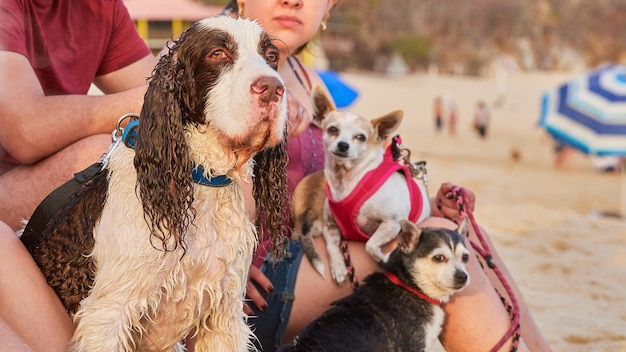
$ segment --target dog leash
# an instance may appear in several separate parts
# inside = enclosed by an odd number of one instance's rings
[[[463,188],[454,186],[452,190],[455,196],[461,218],[465,216],[468,217],[480,243],[479,245],[470,240],[472,247],[485,261],[487,265],[496,275],[505,289],[511,301],[510,305],[507,301],[506,298],[496,291],[500,297],[511,319],[511,325],[509,329],[496,345],[490,351],[496,351],[504,345],[508,339],[512,337],[512,341],[511,352],[517,351],[520,337],[520,320],[519,305],[512,288],[508,283],[502,272],[493,261],[493,256],[485,239],[482,232],[476,222],[470,207],[467,191]]]
[[[344,261],[344,263],[348,272],[348,277],[350,281],[351,287],[354,292],[359,286],[358,279],[355,273],[355,269],[354,267],[349,253],[347,241],[344,236],[340,233],[340,241],[339,245]]]

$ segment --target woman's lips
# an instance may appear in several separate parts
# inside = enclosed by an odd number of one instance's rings
[[[286,28],[293,28],[301,25],[301,21],[296,17],[290,16],[279,16],[274,18],[274,20],[282,26]]]

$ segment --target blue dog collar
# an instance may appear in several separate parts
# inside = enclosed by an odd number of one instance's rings
[[[202,185],[216,187],[223,187],[228,185],[232,183],[232,179],[225,175],[220,175],[209,178],[205,177],[205,169],[201,165],[197,165],[194,163],[192,163],[192,178],[194,182]]]
[[[232,183],[232,179],[225,175],[216,176],[209,178],[205,176],[205,170],[203,166],[192,163],[192,180],[196,183],[203,185],[215,187],[223,187]],[[121,137],[124,144],[128,147],[134,149],[137,133],[137,128],[139,124],[139,120],[131,120],[124,129]]]

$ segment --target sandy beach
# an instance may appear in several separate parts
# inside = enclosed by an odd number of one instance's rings
[[[505,89],[492,78],[477,78],[417,75],[398,77],[387,77],[353,73],[341,73],[342,77],[360,92],[358,100],[349,108],[369,118],[376,117],[396,109],[403,109],[405,114],[400,133],[404,145],[412,151],[411,160],[427,160],[430,192],[435,192],[441,183],[449,181],[473,190],[477,196],[475,217],[488,232],[518,283],[538,324],[554,351],[626,351],[626,220],[594,215],[598,212],[626,213],[626,175],[600,173],[594,170],[589,159],[582,155],[574,155],[564,169],[554,169],[553,141],[537,125],[542,91],[568,80],[569,74],[508,74]],[[458,123],[456,136],[450,136],[446,130],[439,134],[434,132],[433,101],[439,94],[457,101]],[[471,128],[471,121],[476,102],[483,98],[492,109],[492,120],[488,138],[480,140]],[[512,156],[514,150],[521,157],[516,161]]]

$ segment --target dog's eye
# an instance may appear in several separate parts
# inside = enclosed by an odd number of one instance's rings
[[[221,61],[226,60],[228,59],[228,55],[226,51],[222,49],[214,49],[207,55],[208,59],[213,60],[219,60]]]
[[[327,133],[331,135],[337,135],[339,132],[338,128],[337,128],[333,126],[332,126],[327,129]]]
[[[354,137],[357,141],[361,142],[365,142],[367,139],[367,137],[363,134],[359,134]]]
[[[443,255],[436,255],[432,257],[432,260],[437,263],[445,263],[447,260],[445,256]]]
[[[279,60],[279,52],[273,49],[268,49],[265,54],[265,60],[269,63],[277,63]]]
[[[463,263],[468,263],[469,259],[469,254],[466,253],[462,255],[462,259]]]

